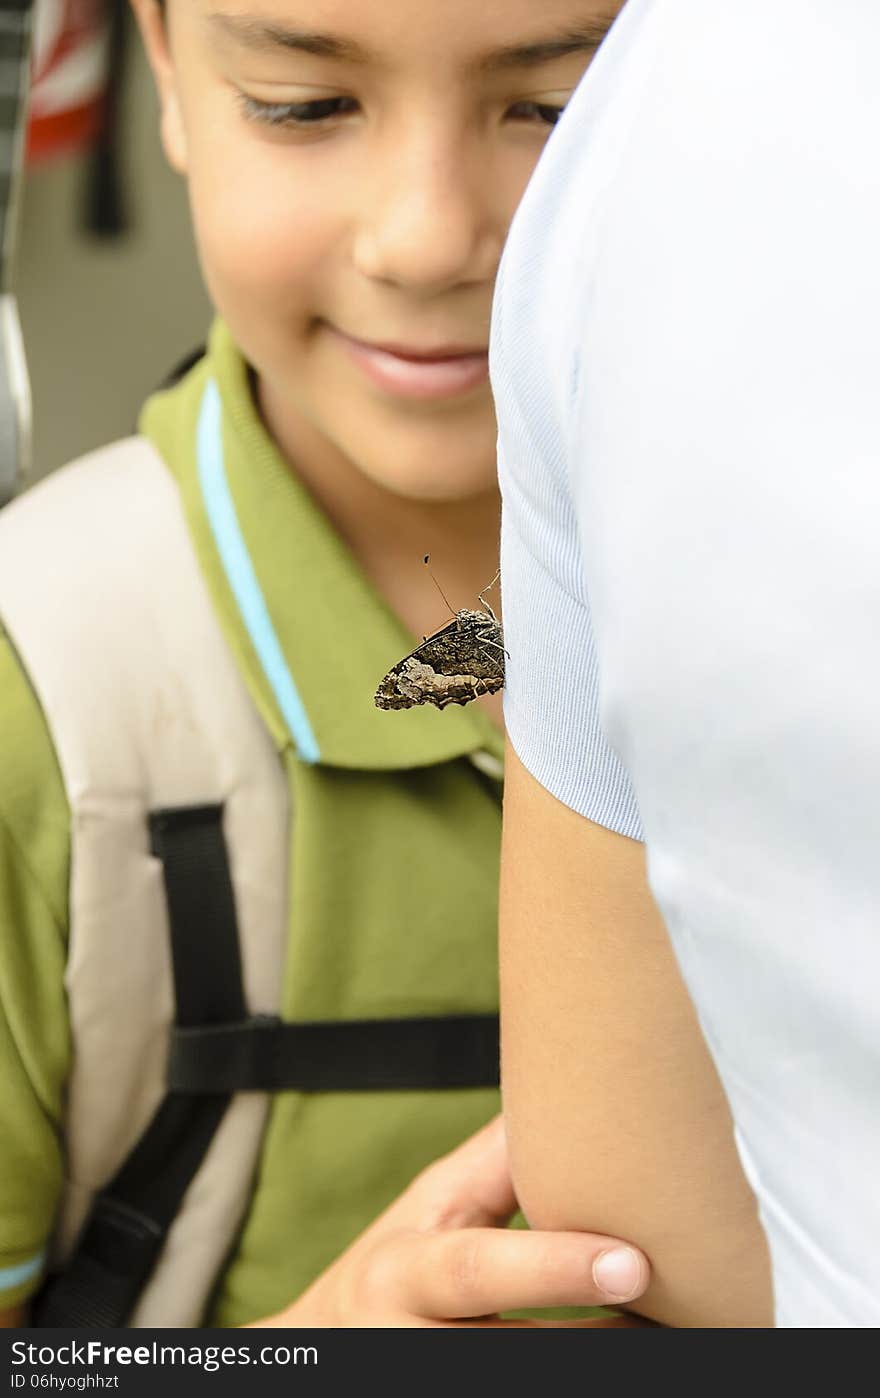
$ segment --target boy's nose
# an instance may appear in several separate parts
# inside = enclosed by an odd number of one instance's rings
[[[506,232],[506,220],[493,211],[486,183],[470,175],[463,159],[451,151],[421,149],[411,152],[408,158],[391,161],[372,185],[356,230],[353,256],[359,270],[368,277],[429,294],[460,285],[493,281]]]

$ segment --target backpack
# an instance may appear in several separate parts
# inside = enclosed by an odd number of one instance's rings
[[[40,700],[56,749],[71,810],[70,942],[66,977],[73,1051],[65,1124],[66,1176],[46,1283],[35,1304],[33,1323],[48,1326],[190,1326],[199,1324],[248,1208],[271,1092],[498,1086],[498,1020],[493,1014],[284,1024],[277,1013],[287,932],[288,789],[279,758],[226,646],[190,542],[175,481],[149,441],[135,436],[91,454],[47,480],[0,513],[0,614]]]

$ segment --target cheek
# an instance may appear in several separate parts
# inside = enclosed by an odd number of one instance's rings
[[[335,240],[329,203],[315,198],[307,179],[288,161],[267,159],[254,140],[238,135],[224,142],[222,152],[214,140],[191,152],[190,164],[190,195],[195,233],[209,293],[222,315],[231,305],[240,313],[249,304],[265,316],[308,311],[308,304],[319,290],[322,273]]]

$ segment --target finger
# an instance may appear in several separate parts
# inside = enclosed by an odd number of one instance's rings
[[[629,1244],[598,1234],[473,1228],[406,1238],[397,1259],[400,1290],[396,1299],[405,1309],[420,1315],[444,1319],[490,1316],[503,1311],[548,1307],[617,1304],[639,1297],[649,1284],[650,1268],[644,1254]]]
[[[409,1189],[386,1214],[385,1218],[396,1225],[424,1230],[444,1228],[484,1228],[505,1223],[516,1210],[517,1205],[509,1169],[503,1119],[497,1116],[453,1151],[437,1160],[420,1174]]]

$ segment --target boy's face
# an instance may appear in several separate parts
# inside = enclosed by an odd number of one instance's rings
[[[386,489],[413,499],[454,501],[494,488],[496,430],[487,373],[487,344],[493,283],[510,220],[553,124],[622,2],[613,0],[170,0],[163,20],[154,0],[134,0],[161,91],[163,139],[169,159],[187,177],[202,267],[211,297],[258,376],[262,407],[275,434],[296,453],[339,456]]]

